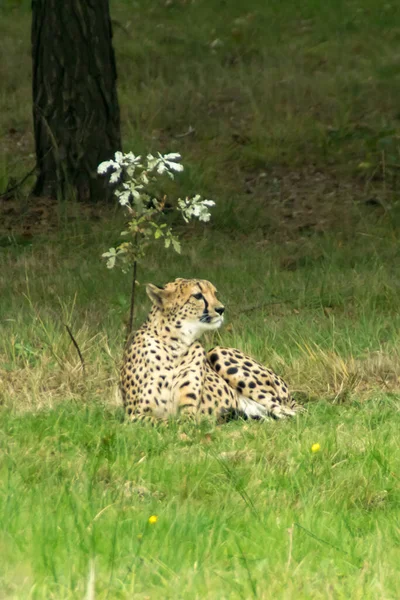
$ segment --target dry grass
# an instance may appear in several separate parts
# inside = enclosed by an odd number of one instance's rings
[[[167,265],[157,252],[148,256],[148,271],[139,273],[139,280],[164,282],[182,275],[206,277],[217,283],[228,309],[228,322],[224,329],[205,341],[206,346],[221,342],[239,348],[274,368],[286,378],[299,398],[324,399],[337,403],[368,397],[372,392],[398,392],[400,372],[397,305],[399,290],[393,267],[398,245],[395,229],[384,238],[383,226],[363,230],[373,242],[366,249],[363,235],[338,241],[337,236],[321,238],[304,238],[301,243],[273,244],[248,239],[245,248],[220,234],[210,233],[185,242],[190,251],[185,256],[169,259]],[[22,409],[53,407],[66,398],[85,402],[94,397],[104,403],[115,404],[115,391],[124,337],[124,328],[129,302],[129,277],[107,271],[99,258],[102,250],[108,246],[107,235],[94,233],[71,238],[76,242],[72,252],[69,240],[48,242],[22,248],[12,247],[2,255],[2,302],[3,306],[0,379],[0,391],[3,403]],[[141,286],[139,290],[138,323],[144,318],[149,306]],[[84,358],[85,370],[66,328],[70,327]]]
[[[325,351],[316,346],[312,348],[306,345],[300,347],[302,354],[289,368],[287,377],[294,382],[294,392],[298,391],[300,397],[304,395],[315,400],[326,398],[335,404],[350,401],[355,397],[359,400],[368,398],[376,392],[388,393],[400,391],[400,357],[396,348],[387,348],[366,353],[362,358],[355,358],[351,355],[343,357],[333,351]]]

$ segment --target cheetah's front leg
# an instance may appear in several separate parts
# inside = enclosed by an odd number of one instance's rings
[[[199,420],[206,417],[212,417],[218,422],[225,422],[238,412],[238,394],[218,375],[212,370],[207,360],[205,351],[199,342],[195,342],[181,359],[174,373],[172,392],[172,403],[175,413]]]
[[[298,408],[291,397],[286,384],[279,376],[250,357],[235,349],[229,348],[217,347],[207,352],[207,359],[212,368],[239,394],[239,409],[250,418],[264,418],[270,416],[277,419],[295,415]]]
[[[173,373],[173,377],[171,393],[171,399],[172,409],[175,414],[189,416],[193,418],[198,414],[202,396],[202,392],[207,364],[205,350],[198,341],[191,345],[187,351],[181,358]]]

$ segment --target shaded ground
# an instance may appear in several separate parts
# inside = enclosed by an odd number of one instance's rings
[[[399,144],[400,137],[398,99],[400,92],[398,45],[400,26],[400,8],[395,4],[378,5],[372,0],[368,0],[361,5],[355,0],[339,4],[330,0],[321,5],[310,0],[301,5],[291,0],[277,7],[258,0],[236,0],[227,7],[211,0],[138,2],[113,2],[114,41],[119,75],[118,89],[121,108],[124,148],[139,153],[154,151],[180,151],[188,168],[179,191],[190,194],[195,190],[218,200],[218,223],[223,229],[251,234],[257,226],[261,235],[277,232],[290,236],[349,226],[373,213],[373,220],[398,202]],[[5,93],[0,97],[0,193],[11,187],[35,166],[31,120],[30,3],[23,1],[10,3],[0,8],[0,52],[3,57],[0,73]],[[0,226],[3,234],[29,235],[56,229],[66,209],[45,200],[24,202],[24,195],[32,183],[32,178],[18,192],[17,201],[0,199]],[[95,218],[104,211],[82,206],[81,214]],[[79,210],[72,208],[73,218],[79,218]]]
[[[262,235],[291,238],[316,233],[347,232],[361,219],[376,219],[384,216],[393,209],[393,193],[384,182],[363,182],[356,178],[344,180],[336,175],[334,169],[325,170],[310,167],[296,170],[284,169],[273,169],[244,177],[237,182],[238,198],[237,205],[233,207],[238,219],[245,218],[246,202],[252,204],[252,213],[257,212],[258,216],[255,228]],[[47,198],[26,197],[16,189],[0,198],[0,235],[6,237],[11,235],[28,239],[38,235],[45,235],[58,232],[61,228],[78,221],[99,222],[108,218],[118,210],[116,206],[110,205],[75,203],[63,203]],[[223,206],[222,215],[218,226],[223,230],[229,231],[232,227],[231,217],[228,222],[224,222]]]

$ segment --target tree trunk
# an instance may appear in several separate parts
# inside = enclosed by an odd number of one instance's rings
[[[67,198],[72,192],[80,200],[101,200],[107,197],[107,186],[103,178],[98,178],[96,168],[101,161],[110,159],[116,151],[121,149],[120,118],[116,87],[116,68],[112,40],[112,31],[108,0],[32,0],[33,115],[38,174],[33,194]]]

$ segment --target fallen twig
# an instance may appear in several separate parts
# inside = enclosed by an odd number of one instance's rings
[[[189,126],[188,130],[185,132],[181,134],[176,134],[174,137],[178,139],[186,137],[194,134],[197,131],[191,126]]]
[[[72,332],[69,326],[67,325],[65,325],[65,326],[70,337],[77,351],[82,367],[83,372],[85,373],[85,362],[83,356],[81,352],[78,344],[72,333]]]
[[[7,196],[12,192],[22,185],[36,170],[37,166],[37,164],[35,164],[35,166],[18,182],[14,185],[9,188],[4,192],[0,194],[0,198],[6,197]]]

